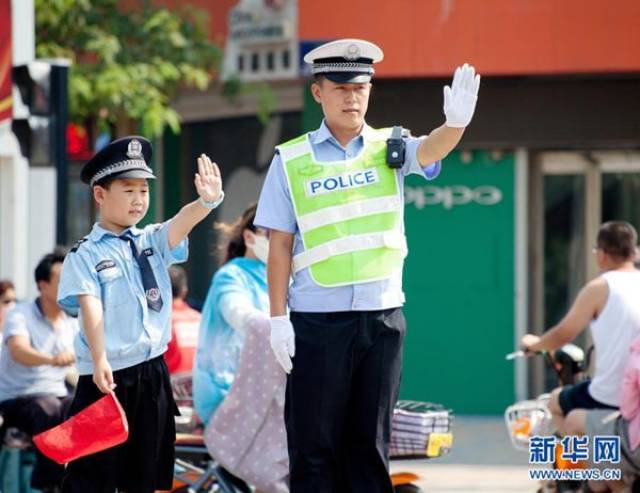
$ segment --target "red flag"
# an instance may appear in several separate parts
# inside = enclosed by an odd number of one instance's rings
[[[61,424],[33,437],[33,442],[44,455],[61,465],[81,457],[102,451],[127,441],[128,435],[128,423],[124,412],[114,393],[109,393]]]

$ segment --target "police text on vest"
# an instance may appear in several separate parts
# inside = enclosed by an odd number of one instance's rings
[[[339,191],[371,185],[380,181],[377,168],[368,168],[368,169],[353,171],[344,173],[337,175],[310,180],[305,183],[305,191],[307,196],[311,196],[338,191]]]

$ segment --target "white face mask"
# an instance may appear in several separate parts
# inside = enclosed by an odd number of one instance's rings
[[[267,237],[261,235],[257,235],[253,234],[254,243],[248,246],[253,250],[256,257],[261,261],[266,264],[268,259],[269,249],[269,241]]]

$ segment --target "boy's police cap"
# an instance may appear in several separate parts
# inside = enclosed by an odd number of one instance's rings
[[[357,39],[340,39],[322,45],[312,50],[304,56],[304,61],[312,65],[311,70],[313,75],[321,75],[336,83],[366,83],[370,81],[374,73],[373,64],[382,60],[384,55],[381,49],[376,45],[368,41]]]
[[[152,145],[146,138],[139,136],[128,136],[113,141],[98,152],[84,166],[81,172],[82,181],[92,186],[101,180],[108,177],[125,178],[155,178],[153,171],[148,165],[152,155]]]

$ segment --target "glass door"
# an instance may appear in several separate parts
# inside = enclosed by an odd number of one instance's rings
[[[549,327],[561,319],[579,290],[585,282],[585,252],[583,246],[585,242],[585,176],[581,174],[553,175],[544,176],[544,303],[545,309],[544,326]]]
[[[548,152],[540,155],[541,186],[538,195],[539,211],[532,211],[531,217],[537,217],[541,224],[537,231],[533,231],[532,244],[539,244],[541,262],[533,266],[532,278],[537,279],[539,296],[531,305],[532,319],[544,326],[535,328],[543,330],[556,324],[568,310],[582,286],[590,279],[598,275],[597,267],[591,252],[599,226],[605,221],[616,220],[628,221],[640,231],[640,153],[608,151],[596,152]],[[554,385],[555,377],[551,372],[536,368],[533,388],[541,389],[541,385],[548,389]],[[591,345],[587,330],[576,343],[585,349]]]

